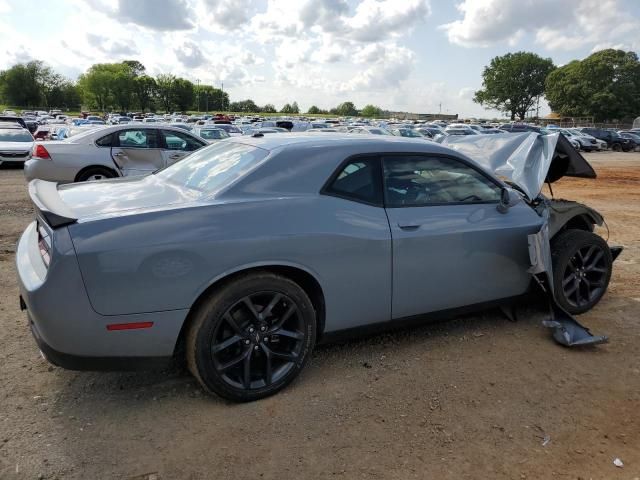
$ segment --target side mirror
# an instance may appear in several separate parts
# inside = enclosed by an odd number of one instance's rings
[[[521,195],[515,190],[510,188],[504,187],[501,191],[501,198],[500,202],[497,207],[497,210],[501,213],[505,214],[512,207],[519,203],[522,199]]]

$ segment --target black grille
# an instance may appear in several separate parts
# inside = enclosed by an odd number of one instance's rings
[[[10,158],[24,158],[28,156],[29,155],[29,151],[23,152],[6,152],[0,151],[0,157],[7,159]]]

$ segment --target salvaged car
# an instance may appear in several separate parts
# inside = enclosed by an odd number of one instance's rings
[[[593,308],[607,291],[615,250],[592,230],[604,220],[595,210],[575,202],[549,200],[540,194],[544,181],[552,182],[564,175],[594,177],[594,171],[568,143],[558,150],[559,135],[507,134],[466,137],[491,143],[492,155],[477,145],[450,136],[451,148],[423,140],[383,135],[315,134],[237,136],[199,150],[183,160],[149,176],[64,185],[35,179],[28,186],[37,217],[20,238],[16,257],[22,304],[39,348],[51,363],[70,369],[130,369],[152,365],[184,353],[190,370],[206,390],[235,401],[250,401],[273,394],[288,385],[305,366],[317,342],[329,340],[339,333],[353,333],[381,326],[394,328],[417,319],[511,303],[538,285],[546,290],[554,309],[548,322],[561,344],[598,343],[605,338],[593,337],[570,316]],[[475,161],[463,150],[483,150]]]
[[[25,163],[25,177],[29,180],[38,179],[59,182],[78,182],[111,178],[122,176],[134,176],[145,175],[179,161],[190,153],[208,144],[205,140],[181,129],[170,126],[153,126],[128,124],[96,128],[76,134],[62,141],[49,141],[39,142],[34,146],[32,158]]]

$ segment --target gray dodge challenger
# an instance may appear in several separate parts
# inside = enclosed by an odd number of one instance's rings
[[[362,332],[365,327],[396,327],[408,321],[494,305],[509,305],[533,289],[544,289],[553,307],[550,322],[562,344],[598,342],[570,316],[590,310],[603,297],[610,279],[613,259],[620,253],[592,231],[604,219],[593,209],[574,202],[553,200],[541,194],[542,185],[564,176],[595,177],[595,172],[562,136],[528,133],[485,136],[479,139],[451,138],[448,145],[390,136],[288,134],[231,138],[194,152],[182,161],[147,176],[64,185],[33,179],[28,188],[37,215],[19,240],[16,257],[22,309],[27,311],[30,328],[43,355],[53,364],[72,369],[96,370],[147,367],[183,354],[190,370],[206,390],[235,401],[250,401],[276,393],[292,381],[306,364],[315,345],[340,333]]]

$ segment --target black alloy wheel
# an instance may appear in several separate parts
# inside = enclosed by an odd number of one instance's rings
[[[315,343],[316,327],[315,311],[307,295],[298,285],[287,278],[266,272],[241,276],[217,291],[211,293],[209,297],[195,313],[187,335],[187,362],[192,373],[207,390],[234,401],[251,401],[276,393],[292,381],[306,364]]]
[[[598,303],[606,291],[610,280],[612,268],[612,257],[609,247],[603,239],[594,233],[578,230],[567,230],[554,239],[552,246],[552,253],[554,276],[554,290],[557,302],[570,313],[575,314],[586,312]]]

